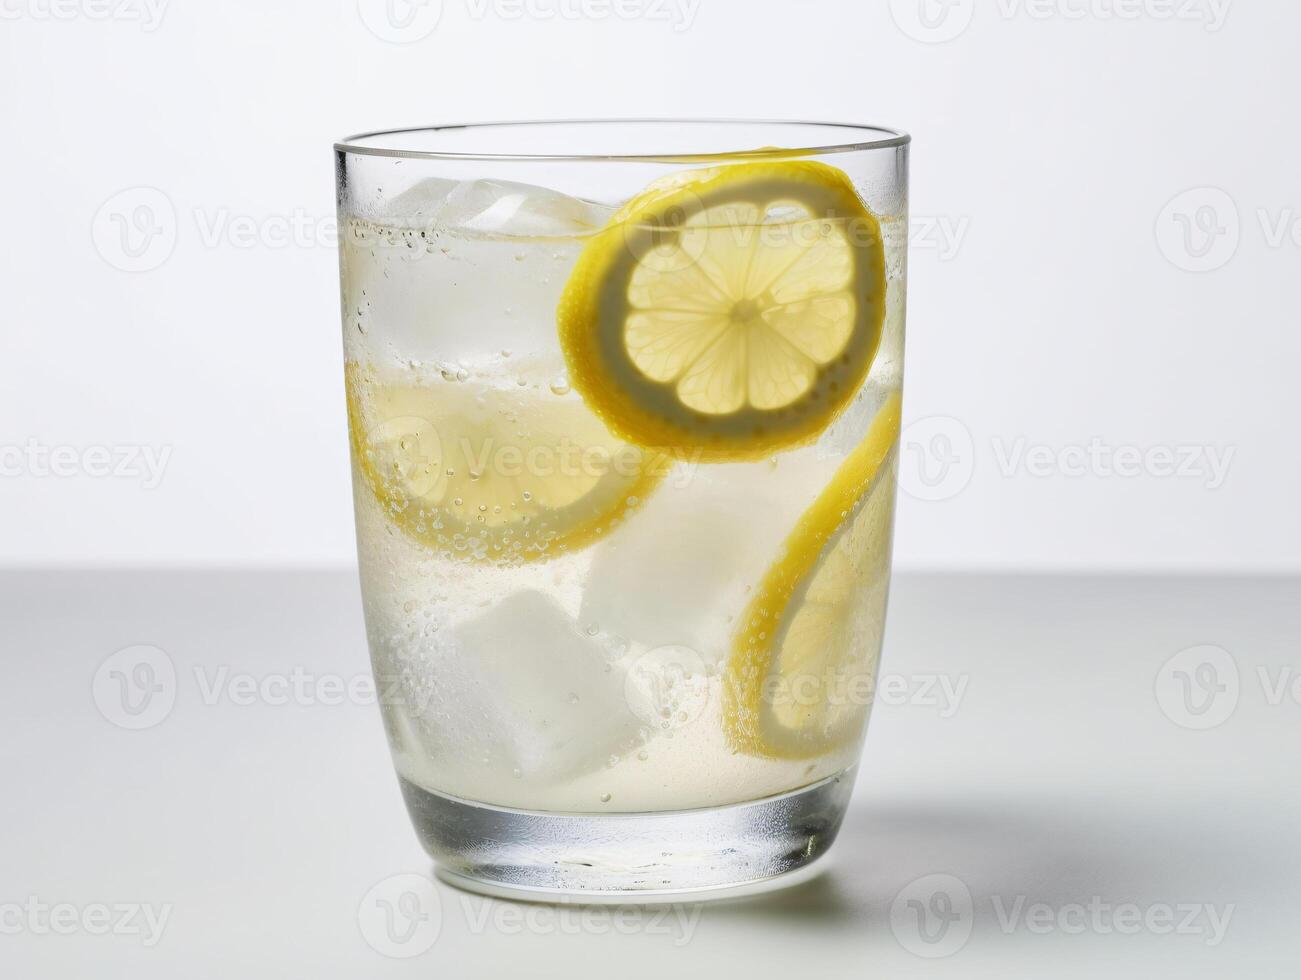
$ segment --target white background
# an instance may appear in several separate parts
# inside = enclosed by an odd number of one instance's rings
[[[346,564],[353,561],[334,248],[326,240],[333,215],[332,139],[366,128],[475,119],[669,115],[815,118],[895,124],[913,132],[915,242],[909,330],[905,488],[900,516],[897,560],[906,568],[1301,569],[1297,299],[1301,245],[1287,229],[1301,217],[1297,178],[1298,4],[1226,0],[977,0],[923,1],[631,0],[530,0],[517,18],[511,0],[450,0],[415,10],[414,28],[393,44],[382,0],[227,0],[221,4],[174,0],[0,0],[0,131],[5,132],[0,379],[0,560],[13,564]],[[43,448],[140,447],[171,454],[156,488],[142,476],[53,475],[25,461],[30,441]],[[1226,476],[1165,474],[1159,455],[1131,477],[1069,454],[1096,441],[1100,449],[1232,453]],[[163,232],[137,272],[126,271],[113,222],[152,200]],[[1049,447],[1036,476],[1005,458],[1031,446]],[[304,223],[308,241],[284,243],[285,221]]]

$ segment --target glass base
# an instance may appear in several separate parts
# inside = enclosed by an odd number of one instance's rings
[[[437,864],[439,877],[457,886],[488,895],[536,901],[634,902],[733,897],[797,883],[811,876],[803,871],[829,849],[840,827],[854,782],[851,769],[783,795],[723,807],[654,813],[571,814],[513,810],[432,793],[402,778],[401,787],[421,843]]]

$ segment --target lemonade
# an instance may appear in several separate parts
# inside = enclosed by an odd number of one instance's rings
[[[342,195],[341,251],[347,394],[365,618],[391,749],[412,809],[436,857],[482,879],[491,860],[446,855],[465,812],[547,815],[658,814],[748,804],[843,780],[856,762],[868,714],[884,624],[895,489],[904,321],[903,209],[878,214],[841,169],[822,161],[766,159],[678,164],[627,199],[596,202],[514,180],[423,177],[370,197]],[[587,882],[552,875],[543,885],[582,889]],[[659,885],[683,883],[667,870]],[[619,889],[651,887],[639,877]]]

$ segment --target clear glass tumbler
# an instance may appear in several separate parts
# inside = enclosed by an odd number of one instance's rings
[[[905,314],[908,136],[874,126],[694,121],[599,121],[438,127],[361,135],[336,145],[346,386],[353,459],[356,523],[366,624],[392,754],[418,835],[444,877],[481,892],[622,899],[762,887],[815,861],[832,844],[847,805],[872,699],[886,610],[897,462]]]

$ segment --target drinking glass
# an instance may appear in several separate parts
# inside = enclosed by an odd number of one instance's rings
[[[357,538],[366,629],[392,756],[416,832],[444,878],[484,893],[621,900],[753,890],[789,880],[830,848],[846,810],[872,701],[886,610],[897,465],[906,283],[908,136],[880,127],[781,122],[598,121],[445,126],[358,135],[336,144],[343,331]]]

